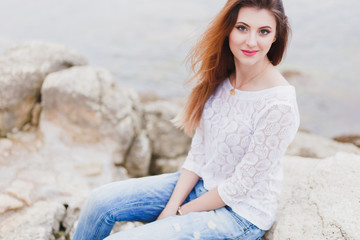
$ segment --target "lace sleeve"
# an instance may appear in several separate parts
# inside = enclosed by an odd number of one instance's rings
[[[270,201],[274,201],[278,194],[281,188],[282,168],[281,159],[289,145],[295,136],[299,125],[298,112],[289,104],[278,104],[265,108],[254,123],[255,129],[251,136],[251,140],[249,146],[245,155],[240,159],[233,175],[218,186],[219,195],[226,204],[230,206],[246,199],[249,203],[253,199],[262,200],[259,202]]]
[[[184,163],[182,167],[195,173],[199,176],[200,176],[200,170],[201,168],[204,164],[205,153],[204,138],[204,133],[203,128],[201,123],[196,129],[195,133],[192,139],[191,148]]]

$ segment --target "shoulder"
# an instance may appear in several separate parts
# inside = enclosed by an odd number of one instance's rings
[[[290,86],[290,84],[289,83],[279,71],[276,67],[272,66],[268,69],[268,71],[266,75],[266,88],[271,88],[281,86]]]

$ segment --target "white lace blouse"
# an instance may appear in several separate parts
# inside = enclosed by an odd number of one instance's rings
[[[294,138],[299,126],[299,116],[294,86],[281,86],[253,92],[236,90],[234,97],[229,94],[232,87],[231,82],[227,79],[219,85],[214,93],[206,102],[199,125],[192,140],[191,148],[182,168],[192,171],[201,177],[207,190],[217,187],[219,194],[223,201],[237,213],[261,229],[268,230],[275,221],[277,204],[277,199],[280,193],[282,185],[282,158],[288,146]]]

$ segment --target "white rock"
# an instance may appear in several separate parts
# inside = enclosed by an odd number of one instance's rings
[[[128,172],[126,168],[121,166],[114,166],[116,167],[112,168],[112,181],[119,181],[124,180],[129,178]]]
[[[37,184],[51,185],[56,183],[56,177],[52,171],[45,171],[42,169],[30,169],[26,170],[23,170],[19,171],[18,176],[19,179],[25,181],[31,182]]]
[[[6,224],[0,225],[0,239],[33,240],[44,240],[55,239],[54,234],[59,231],[60,223],[63,219],[65,214],[65,209],[63,205],[55,202],[47,201],[39,201],[30,208],[26,208],[16,212],[6,219]]]
[[[0,191],[6,188],[16,176],[17,172],[15,168],[12,166],[6,166],[5,163],[8,158],[7,156],[1,156],[0,154]]]
[[[128,230],[144,225],[144,223],[138,222],[117,222],[112,230],[111,234],[122,231]]]
[[[284,192],[280,200],[277,222],[273,227],[266,235],[265,239],[269,240],[286,239],[300,240],[305,239],[358,239],[358,235],[360,231],[360,226],[357,221],[360,215],[360,193],[359,189],[360,181],[360,155],[356,155],[347,153],[339,153],[335,156],[321,160],[317,159],[309,159],[298,157],[287,157],[285,161]]]
[[[154,162],[151,169],[151,174],[155,174],[170,173],[176,172],[180,170],[186,158],[186,154],[182,156],[176,158],[170,159],[161,158],[154,160]]]
[[[40,115],[42,108],[41,110],[41,105],[40,103],[36,103],[33,108],[32,112],[31,113],[31,124],[34,126],[38,126],[39,124]]]
[[[71,239],[75,231],[75,224],[78,219],[80,215],[82,203],[81,204],[77,203],[79,204],[75,204],[69,205],[67,209],[66,208],[66,213],[62,223],[66,230],[65,234],[71,236],[70,240]]]
[[[10,150],[13,145],[12,141],[9,139],[5,139],[1,138],[0,141],[0,149],[1,153],[3,151]]]
[[[81,175],[85,177],[88,177],[101,175],[104,167],[103,164],[102,164],[98,162],[87,162],[89,163],[77,164],[75,167],[76,171]]]
[[[23,201],[28,205],[31,205],[32,203],[31,194],[34,188],[34,185],[31,183],[32,182],[19,180],[18,179],[11,183],[10,187],[6,188],[5,191],[6,193],[10,194]]]
[[[16,229],[12,232],[1,232],[0,235],[0,239],[13,240],[55,240],[55,237],[48,231],[44,228],[35,226],[31,228]]]
[[[134,106],[137,104],[135,100],[137,96],[131,89],[119,88],[110,72],[103,68],[96,67],[82,66],[69,69],[49,74],[44,83],[42,89],[42,101],[43,109],[40,122],[45,121],[50,121],[62,127],[74,142],[97,143],[106,139],[113,142],[109,144],[115,147],[112,151],[118,155],[117,162],[124,162],[123,158],[126,154],[136,134],[140,132],[141,122],[139,108]],[[42,122],[39,127],[43,130]],[[45,135],[47,131],[42,131]]]
[[[150,141],[147,136],[145,131],[142,131],[135,139],[131,147],[126,159],[125,166],[129,173],[131,177],[138,177],[145,176],[149,174],[149,171],[151,159],[151,150]]]
[[[76,65],[83,65],[87,63],[86,59],[74,51],[62,46],[56,44],[33,41],[17,45],[5,51],[0,57],[0,111],[0,136],[4,136],[13,129],[21,129],[24,124],[30,120],[31,116],[31,111],[39,96],[42,83],[46,75],[52,72],[64,69]]]
[[[2,214],[8,210],[12,210],[21,208],[25,205],[22,202],[15,198],[5,194],[0,194],[0,214]]]
[[[155,157],[159,158],[173,158],[185,154],[189,151],[191,140],[184,132],[176,128],[171,121],[181,110],[181,103],[174,101],[168,101],[158,100],[160,101],[150,102],[145,105],[145,109],[146,127],[147,133],[151,141],[152,147],[152,153]]]
[[[354,145],[349,143],[340,143],[330,139],[317,135],[310,133],[299,131],[295,138],[293,142],[289,147],[287,151],[287,155],[299,156],[313,158],[324,158],[336,155],[339,151],[351,153],[360,154],[360,149]]]

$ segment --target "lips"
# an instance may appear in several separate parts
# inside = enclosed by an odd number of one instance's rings
[[[252,51],[244,50],[240,50],[242,51],[244,55],[248,56],[252,56],[256,54],[258,51]]]

